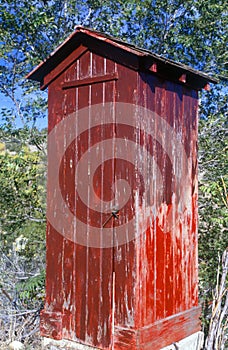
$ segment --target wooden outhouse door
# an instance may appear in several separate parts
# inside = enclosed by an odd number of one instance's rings
[[[68,101],[76,100],[76,127],[82,128],[84,122],[83,131],[68,148],[64,157],[61,177],[65,200],[77,219],[73,241],[65,240],[63,256],[63,337],[82,341],[88,344],[105,348],[110,348],[112,342],[114,294],[114,236],[115,225],[120,218],[116,205],[117,195],[115,185],[118,175],[117,166],[115,158],[116,146],[115,105],[115,75],[105,75],[98,78],[81,80],[72,87],[65,86],[65,105],[69,106]],[[83,75],[83,66],[81,62],[80,71]],[[102,108],[106,102],[108,108]],[[76,225],[80,221],[84,223]],[[102,234],[106,231],[106,237]]]
[[[135,294],[135,275],[134,271],[135,261],[135,252],[133,240],[135,236],[135,196],[138,197],[138,206],[143,192],[143,181],[134,164],[137,160],[137,134],[131,124],[136,116],[132,116],[132,111],[128,104],[115,104],[116,78],[118,77],[114,74],[101,77],[86,81],[75,83],[80,86],[68,88],[67,83],[64,88],[66,105],[75,96],[77,109],[75,116],[77,121],[75,127],[80,129],[79,135],[67,149],[62,164],[62,172],[60,176],[65,200],[77,219],[75,227],[74,236],[64,242],[63,259],[63,338],[83,341],[87,344],[104,348],[112,348],[114,340],[115,325],[134,327]]]

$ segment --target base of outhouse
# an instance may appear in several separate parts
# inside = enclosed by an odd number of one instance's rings
[[[204,333],[200,331],[199,331],[179,341],[162,348],[161,350],[201,350],[203,347]],[[75,342],[67,340],[56,340],[49,338],[43,338],[43,349],[46,350],[60,350],[58,349],[65,350],[100,350],[97,348]],[[130,347],[129,350],[131,350]]]

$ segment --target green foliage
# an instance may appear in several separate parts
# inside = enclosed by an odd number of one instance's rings
[[[201,282],[203,286],[202,292],[204,289],[212,291],[216,277],[216,271],[218,263],[218,255],[221,255],[228,245],[228,199],[227,195],[228,181],[227,171],[228,169],[228,158],[227,119],[225,114],[223,114],[223,106],[221,106],[219,113],[211,115],[208,120],[201,119],[200,124],[200,135],[199,133],[200,143],[199,158],[200,162],[199,167],[200,171],[199,182],[199,188],[200,192],[199,201],[199,215],[200,213],[199,230],[200,236],[199,252],[201,268],[200,272]]]
[[[0,274],[3,280],[8,280],[10,275],[14,280],[14,285],[20,286],[19,302],[25,304],[29,307],[36,306],[41,302],[41,297],[44,292],[44,275],[45,245],[45,228],[46,224],[45,215],[45,183],[46,175],[45,158],[41,149],[36,148],[35,143],[41,146],[44,141],[44,132],[39,132],[39,140],[33,140],[32,134],[28,128],[18,129],[13,130],[9,133],[10,124],[5,124],[0,130],[0,139],[5,148],[0,153],[0,247],[4,254],[5,258],[11,263],[6,265],[6,274],[3,278],[3,270]],[[12,261],[17,261],[17,268],[14,273],[10,272]],[[8,291],[9,295],[15,295],[15,290],[11,287]],[[17,269],[21,272],[18,279],[18,273]],[[38,133],[36,130],[36,138]],[[27,143],[31,140],[31,144]],[[28,298],[26,302],[26,295]]]
[[[0,330],[0,337],[4,344],[7,339],[13,339],[20,334],[27,338],[27,334],[32,334],[38,331],[39,327],[39,311],[42,307],[44,296],[45,266],[45,185],[46,172],[45,159],[41,147],[44,141],[44,136],[42,132],[36,134],[35,141],[30,131],[25,128],[20,130],[11,130],[9,134],[9,125],[5,125],[5,128],[0,128],[1,136],[1,140],[4,145],[4,149],[0,154],[0,308],[1,318],[4,322],[5,327]],[[39,149],[34,145],[38,143]],[[27,143],[30,139],[31,144]],[[2,348],[2,341],[0,347]]]
[[[7,250],[11,249],[12,243],[21,235],[28,239],[24,253],[28,256],[33,257],[35,253],[34,243],[39,241],[38,246],[44,250],[45,222],[45,184],[44,180],[45,172],[44,164],[41,157],[40,152],[36,151],[31,152],[29,146],[17,144],[15,148],[10,144],[6,146],[10,151],[6,150],[4,153],[0,154],[0,196],[1,200],[0,213],[0,239],[2,244]]]
[[[0,6],[0,92],[6,101],[1,110],[0,151],[0,241],[9,257],[17,251],[22,263],[26,263],[33,275],[18,285],[20,296],[29,305],[29,299],[39,298],[40,289],[43,282],[42,264],[44,260],[45,212],[45,136],[46,130],[40,131],[36,124],[46,119],[47,109],[47,97],[45,92],[39,93],[37,84],[25,80],[25,75],[63,41],[73,30],[76,25],[81,24],[110,34],[178,61],[185,63],[219,78],[221,82],[209,92],[201,93],[199,133],[199,249],[200,273],[200,295],[210,304],[213,289],[216,284],[216,271],[218,263],[218,257],[228,245],[227,224],[227,117],[227,28],[228,22],[226,2],[218,0],[188,0],[184,2],[179,0],[76,0],[23,0],[19,1],[3,0]],[[204,309],[204,321],[206,325],[209,310]],[[39,267],[37,272],[35,266],[37,262]]]
[[[87,24],[92,27],[123,38],[138,45],[152,50],[157,53],[183,62],[200,69],[203,69],[208,72],[223,74],[224,68],[224,64],[227,60],[227,52],[226,48],[227,36],[227,27],[226,4],[221,1],[204,0],[172,1],[167,1],[159,0],[153,1],[149,0],[107,1],[96,1],[86,1],[91,10],[91,16],[87,19]],[[213,23],[213,31],[210,24]]]
[[[205,333],[207,334],[209,327],[213,295],[216,284],[216,276],[217,268],[223,252],[228,246],[228,197],[227,193],[228,185],[228,164],[227,111],[227,95],[222,91],[215,90],[207,93],[200,107],[202,118],[199,125],[199,267],[200,297],[203,302],[203,317],[202,319]]]
[[[19,282],[16,287],[20,299],[24,306],[28,307],[29,308],[34,308],[34,302],[30,302],[35,300],[35,304],[39,307],[43,303],[45,294],[44,291],[45,275],[45,271],[43,268],[40,273],[22,282]]]

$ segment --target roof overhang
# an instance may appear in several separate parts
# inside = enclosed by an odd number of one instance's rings
[[[158,75],[168,80],[183,83],[197,90],[204,89],[209,90],[209,83],[217,83],[217,80],[202,72],[195,70],[188,66],[163,57],[146,50],[142,49],[110,36],[81,26],[78,26],[74,32],[46,59],[42,62],[25,77],[40,82],[42,90],[49,84],[44,84],[44,78],[59,65],[81,45],[105,57],[115,60],[119,63],[128,66],[129,68],[141,71],[149,71],[153,74]]]

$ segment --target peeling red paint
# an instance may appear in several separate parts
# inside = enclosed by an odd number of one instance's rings
[[[58,176],[63,198],[72,213],[88,226],[88,232],[94,228],[113,228],[113,239],[115,239],[118,228],[133,219],[135,223],[135,238],[125,243],[103,248],[80,245],[58,233],[49,222],[47,228],[47,265],[46,300],[45,309],[41,316],[41,332],[43,336],[59,339],[63,338],[77,341],[103,349],[151,349],[155,350],[186,337],[200,329],[198,301],[197,268],[197,92],[185,86],[186,74],[180,82],[172,81],[172,77],[167,75],[167,80],[158,76],[155,64],[146,71],[138,71],[127,66],[128,59],[129,49],[122,65],[116,57],[118,46],[106,55],[93,43],[92,48],[84,43],[43,79],[49,90],[49,134],[53,131],[58,124],[72,113],[79,111],[86,107],[113,102],[113,122],[106,125],[106,114],[91,116],[100,120],[100,125],[88,129],[72,142],[67,148],[61,163]],[[116,216],[112,214],[113,207],[106,213],[87,207],[78,193],[79,183],[77,165],[87,151],[96,146],[97,152],[103,152],[102,161],[96,168],[92,182],[97,197],[107,202],[115,198],[120,198],[129,190],[125,182],[119,194],[117,184],[120,179],[126,180],[130,187],[128,202],[116,211]],[[128,104],[144,107],[164,120],[182,144],[187,155],[184,160],[179,157],[180,149],[173,143],[167,130],[161,130],[157,121],[147,123],[140,114],[132,115],[132,124],[140,127],[116,123],[117,103],[125,103],[126,109],[118,110],[118,119],[124,121],[128,112]],[[116,157],[119,138],[125,141],[127,153],[128,145],[132,143],[147,150],[143,156],[139,153],[129,154],[129,159],[134,158],[134,164],[121,157]],[[143,233],[143,219],[150,210],[151,222]],[[187,178],[179,178],[183,167],[188,167],[191,175]],[[152,206],[162,198],[162,203],[153,218]],[[146,161],[145,154],[151,155],[157,165],[157,169]],[[87,171],[90,172],[90,165],[96,164],[96,157],[88,157]],[[99,143],[103,140],[109,140],[109,148],[99,148]],[[48,205],[55,210],[52,194],[48,194]],[[165,151],[158,139],[165,141],[169,152]],[[150,189],[149,198],[144,192],[149,183]],[[187,197],[183,199],[179,194],[181,190]],[[113,154],[112,158],[106,156],[107,152]],[[160,173],[161,181],[154,175]],[[78,235],[77,229],[72,235]]]

